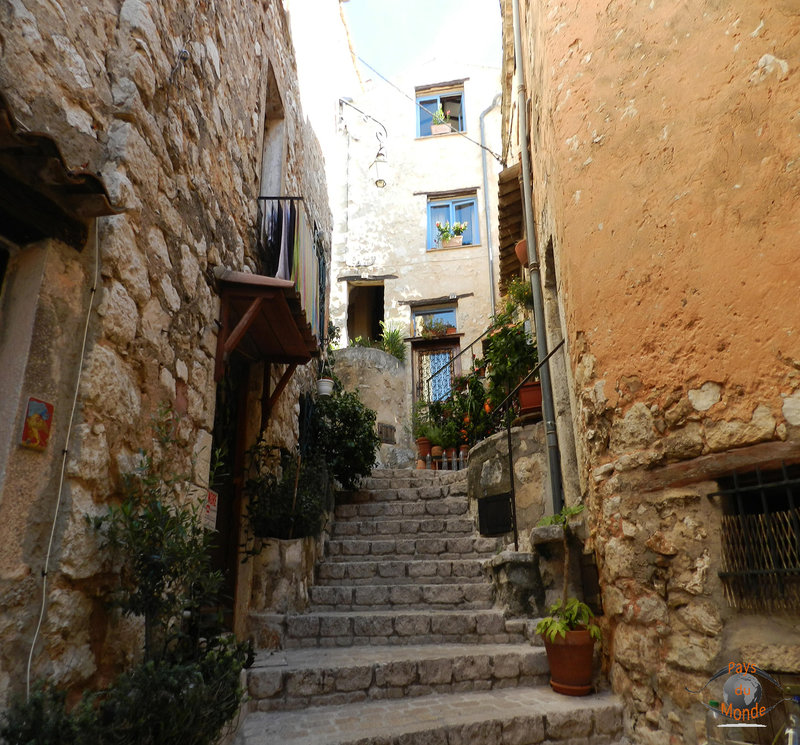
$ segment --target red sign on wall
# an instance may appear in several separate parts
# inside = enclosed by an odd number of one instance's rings
[[[31,397],[28,401],[21,441],[22,446],[41,451],[46,449],[51,431],[54,408],[52,404]]]

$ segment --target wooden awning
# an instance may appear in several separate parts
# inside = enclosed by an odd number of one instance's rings
[[[221,305],[215,369],[215,380],[223,378],[225,365],[234,352],[250,360],[288,364],[293,371],[295,366],[306,363],[319,354],[318,343],[301,307],[300,298],[293,282],[254,274],[218,269],[215,273]]]
[[[521,267],[514,250],[516,243],[524,237],[524,221],[522,191],[520,181],[521,165],[518,163],[503,170],[499,175],[498,213],[499,241],[499,278],[501,287],[505,286],[510,279],[519,275]]]
[[[0,235],[14,243],[21,245],[49,237],[58,239],[80,250],[86,242],[88,235],[87,221],[95,217],[122,213],[125,209],[113,205],[102,181],[96,174],[81,170],[69,170],[54,139],[46,134],[26,131],[17,124],[5,98],[0,93]]]

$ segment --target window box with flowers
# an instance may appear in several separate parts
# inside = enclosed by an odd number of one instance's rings
[[[461,246],[463,243],[463,234],[468,226],[468,222],[444,222],[436,221],[436,228],[438,232],[438,237],[437,241],[440,247],[444,248]]]

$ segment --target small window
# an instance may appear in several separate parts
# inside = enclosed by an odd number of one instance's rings
[[[457,223],[461,224],[466,223],[466,227],[463,231],[461,245],[471,245],[479,243],[477,200],[474,196],[449,199],[432,200],[428,202],[428,250],[441,248],[440,234],[437,223],[441,225]]]
[[[444,332],[448,329],[456,330],[456,313],[455,308],[441,308],[433,310],[422,310],[414,313],[414,336],[422,336],[428,333],[431,329]]]
[[[718,478],[720,489],[711,496],[721,496],[723,513],[721,534],[722,568],[719,572],[729,604],[739,609],[795,612],[800,609],[800,466],[794,465],[775,471],[757,471]]]
[[[437,94],[428,93],[417,97],[417,113],[418,137],[425,137],[433,134],[431,127],[436,113],[441,106],[446,121],[450,126],[451,131],[462,132],[466,130],[463,101],[463,91],[450,91]]]

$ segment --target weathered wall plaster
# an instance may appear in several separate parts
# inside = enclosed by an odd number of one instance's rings
[[[331,318],[342,331],[342,341],[347,344],[348,280],[384,278],[384,317],[388,325],[402,328],[404,336],[412,336],[410,301],[452,297],[457,312],[457,325],[463,348],[485,331],[491,316],[492,281],[490,277],[487,234],[497,252],[497,225],[493,206],[487,233],[480,146],[457,133],[416,138],[415,87],[463,79],[467,126],[465,135],[480,143],[480,114],[490,106],[499,90],[498,70],[453,63],[442,58],[408,71],[396,82],[408,97],[379,79],[368,82],[364,93],[354,98],[353,104],[386,126],[387,186],[378,190],[368,170],[378,149],[377,124],[345,105],[341,106],[340,148],[336,155],[336,170],[346,175],[340,188],[333,247]],[[427,251],[427,195],[460,189],[476,189],[480,240],[477,245]],[[486,115],[486,144],[494,153],[500,153],[499,106]],[[498,162],[487,156],[489,205],[496,205]],[[410,356],[406,369],[408,391],[412,385],[413,361]],[[473,355],[468,352],[461,364],[467,369]],[[474,347],[474,354],[480,357],[480,347]]]
[[[628,733],[641,743],[695,742],[696,701],[683,689],[754,646],[741,644],[741,616],[729,608],[720,591],[720,507],[705,496],[716,488],[713,478],[770,461],[800,459],[800,434],[795,403],[800,382],[800,310],[795,302],[800,185],[796,177],[798,120],[796,60],[800,51],[800,18],[791,2],[701,2],[688,7],[665,2],[564,3],[547,0],[541,3],[522,2],[524,75],[529,97],[534,201],[539,245],[553,241],[554,265],[569,355],[580,478],[592,528],[589,545],[597,551],[605,606],[605,652],[613,686],[626,700]],[[798,654],[774,654],[777,635],[771,632],[758,658],[792,670]],[[800,648],[795,622],[780,647]],[[503,120],[511,126],[513,95],[508,84]],[[512,4],[502,3],[508,19]]]

